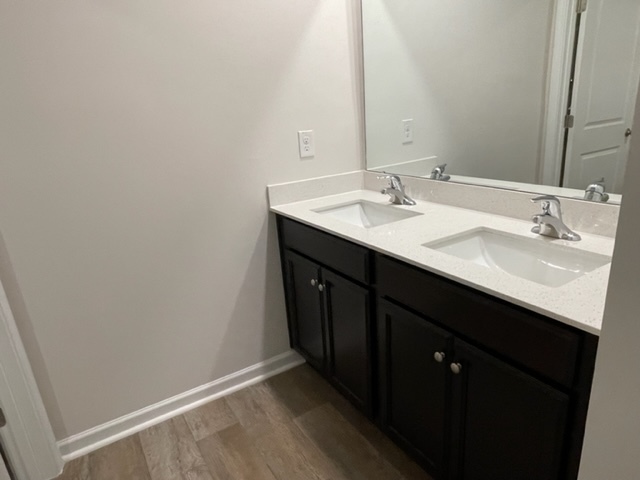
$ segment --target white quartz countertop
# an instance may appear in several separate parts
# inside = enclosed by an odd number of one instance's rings
[[[528,219],[521,220],[418,200],[416,207],[393,206],[393,208],[412,210],[423,214],[399,221],[367,229],[344,222],[314,210],[359,200],[363,200],[389,206],[389,198],[371,190],[360,190],[351,192],[271,207],[271,211],[293,219],[429,271],[588,332],[599,335],[602,321],[610,268],[610,263],[588,273],[579,278],[559,287],[549,287],[498,271],[425,247],[425,244],[483,227],[534,239],[541,242],[552,242],[566,247],[608,256],[613,254],[614,240],[608,237],[580,233],[583,239],[579,243],[543,237],[530,232],[533,223]]]

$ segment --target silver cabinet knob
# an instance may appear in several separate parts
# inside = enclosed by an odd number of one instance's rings
[[[317,280],[315,279],[311,279],[311,286],[316,286],[317,284]]]
[[[625,137],[630,137],[632,134],[632,130],[629,128],[627,128],[625,132]]]
[[[435,361],[439,363],[442,363],[446,356],[444,352],[435,352],[433,356]]]
[[[318,284],[318,290],[321,292],[325,291],[324,290],[324,285],[320,284]]]
[[[455,374],[460,374],[462,370],[462,365],[459,363],[452,363],[450,366],[450,368],[454,375]]]

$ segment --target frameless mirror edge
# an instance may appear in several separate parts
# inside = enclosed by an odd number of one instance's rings
[[[477,177],[477,181],[464,181],[456,180],[456,175],[452,175],[450,179],[445,182],[428,178],[428,176],[415,175],[393,171],[366,167],[366,171],[378,174],[382,173],[399,175],[403,177],[407,177],[414,178],[431,182],[447,183],[501,190],[509,192],[528,193],[534,195],[547,194],[572,200],[578,200],[588,204],[603,205],[609,205],[615,207],[620,207],[622,200],[622,194],[610,194],[611,198],[606,202],[599,202],[585,199],[581,190],[575,189],[570,189],[545,185],[534,185],[517,182],[503,182],[515,184],[512,186],[503,185],[501,180],[488,179]],[[558,191],[563,190],[572,190],[572,192],[562,193]],[[364,162],[366,166],[366,156]],[[475,178],[473,177],[464,177],[467,178]]]

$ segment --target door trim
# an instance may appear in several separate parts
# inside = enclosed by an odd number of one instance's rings
[[[7,419],[7,425],[0,429],[0,436],[12,468],[18,479],[45,480],[55,477],[62,471],[63,463],[58,447],[25,351],[2,283],[0,283],[0,403]]]
[[[547,84],[547,97],[546,108],[543,114],[543,130],[541,148],[541,157],[539,173],[539,180],[545,185],[558,185],[562,169],[561,163],[564,147],[564,120],[569,97],[569,86],[573,53],[573,47],[577,14],[575,0],[557,0],[554,14],[553,31],[550,47],[551,53],[548,66],[549,72]]]

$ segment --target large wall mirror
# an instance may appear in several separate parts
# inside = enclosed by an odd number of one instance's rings
[[[367,164],[369,170],[509,188],[614,203],[619,202],[633,128],[632,119],[640,77],[640,0],[362,0]]]

